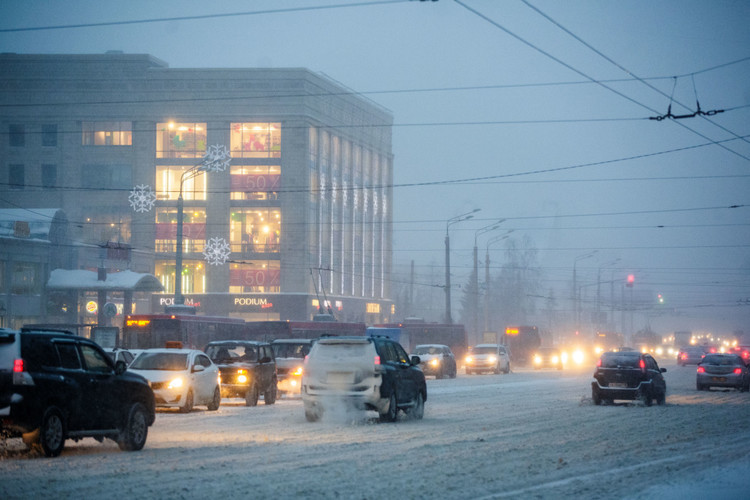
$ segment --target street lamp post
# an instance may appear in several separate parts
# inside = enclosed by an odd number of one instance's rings
[[[601,324],[600,318],[601,312],[601,270],[608,267],[613,266],[621,261],[620,257],[608,263],[603,265],[598,268],[597,277],[597,290],[596,313],[596,321],[597,325]]]
[[[448,219],[446,224],[445,247],[445,320],[446,324],[452,324],[451,303],[450,263],[450,244],[449,229],[451,225],[473,218],[473,214],[481,210],[478,208],[468,212]]]
[[[478,254],[477,239],[479,235],[498,229],[501,223],[507,219],[500,219],[494,222],[476,230],[474,236],[473,259],[473,287],[477,294],[473,309],[473,328],[477,331],[479,325],[478,312],[480,297],[478,281]],[[475,331],[475,334],[480,333]]]
[[[184,296],[182,292],[183,237],[183,214],[184,210],[183,189],[185,181],[194,178],[204,172],[217,172],[225,170],[228,167],[230,159],[230,154],[225,146],[214,145],[209,147],[201,162],[182,173],[180,181],[179,193],[177,203],[177,220],[176,241],[175,264],[175,289],[174,306],[180,306],[184,305]]]
[[[580,306],[579,293],[577,287],[577,274],[576,272],[577,262],[593,256],[599,251],[595,250],[589,253],[578,256],[574,259],[573,278],[573,291],[574,313],[574,320],[576,331],[580,331]]]
[[[489,248],[491,244],[507,239],[514,230],[511,229],[503,235],[496,236],[490,239],[486,243],[485,268],[485,286],[484,317],[484,331],[489,331],[489,306],[491,282],[490,281],[490,265]]]

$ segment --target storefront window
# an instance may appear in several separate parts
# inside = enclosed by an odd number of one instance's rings
[[[179,196],[181,178],[184,173],[194,167],[190,166],[157,166],[155,183],[157,196],[157,200],[177,200]],[[204,172],[192,177],[185,179],[182,186],[183,200],[205,200],[206,196],[207,174]]]
[[[98,122],[84,121],[82,124],[82,145],[87,146],[132,146],[132,122]]]
[[[251,264],[230,264],[230,282],[229,293],[240,293],[257,292],[276,293],[280,292],[280,261],[255,261]]]
[[[184,260],[182,266],[182,294],[206,293],[206,275],[204,262],[200,261]],[[156,260],[155,265],[155,276],[161,281],[165,293],[174,295],[175,261]]]
[[[232,252],[251,253],[274,253],[280,251],[281,219],[280,209],[238,209],[232,210],[230,218],[230,242]]]
[[[184,208],[183,213],[183,253],[190,253],[202,252],[205,246],[206,232],[206,214],[204,209]],[[177,208],[159,208],[156,212],[155,252],[176,252],[177,229]]]
[[[278,192],[281,186],[280,166],[231,166],[231,200],[274,200],[278,199]]]
[[[231,151],[232,157],[239,158],[279,158],[281,155],[281,130],[280,123],[231,123]]]
[[[156,158],[198,158],[204,156],[206,151],[206,123],[184,123],[166,122],[157,124],[156,141]]]

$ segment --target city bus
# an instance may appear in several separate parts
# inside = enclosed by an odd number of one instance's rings
[[[185,348],[202,349],[209,342],[215,340],[223,340],[244,339],[246,335],[246,322],[239,318],[207,316],[170,314],[143,314],[141,315],[130,315],[126,317],[120,341],[118,346],[129,349],[140,349],[165,347],[167,342],[180,342]]]
[[[534,351],[541,346],[541,339],[537,327],[533,326],[508,326],[503,337],[503,342],[509,349],[511,361],[520,364],[524,364],[529,362]]]

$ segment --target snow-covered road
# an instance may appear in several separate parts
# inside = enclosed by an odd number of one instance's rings
[[[224,400],[218,412],[208,412],[202,407],[187,415],[160,411],[142,452],[122,453],[112,441],[101,444],[91,439],[67,443],[61,458],[47,459],[21,452],[20,443],[8,442],[0,454],[0,498],[113,498],[214,498],[230,496],[261,498],[747,498],[750,493],[750,394],[731,391],[696,392],[694,366],[680,367],[665,362],[668,393],[666,406],[645,407],[638,403],[596,407],[590,400],[591,371],[518,371],[508,375],[463,376],[444,380],[428,380],[428,397],[424,421],[399,420],[396,424],[378,424],[375,414],[332,413],[319,423],[306,422],[300,399],[283,399],[271,406],[246,407],[238,400]]]

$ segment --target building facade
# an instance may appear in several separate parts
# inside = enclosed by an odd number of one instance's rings
[[[131,248],[130,270],[156,275],[166,291],[150,295],[150,303],[136,303],[135,313],[161,312],[174,302],[179,197],[183,204],[181,289],[187,305],[195,305],[199,314],[238,316],[247,320],[309,320],[322,308],[341,321],[388,322],[394,314],[389,288],[392,257],[392,115],[388,111],[326,77],[304,69],[174,69],[152,56],[111,53],[96,55],[34,55],[0,54],[1,160],[0,207],[60,207],[68,214],[70,239],[82,245],[123,244]],[[211,150],[226,150],[230,156],[225,171],[203,171],[204,156]],[[102,263],[81,257],[76,267],[95,270]],[[218,247],[222,258],[209,258]]]

